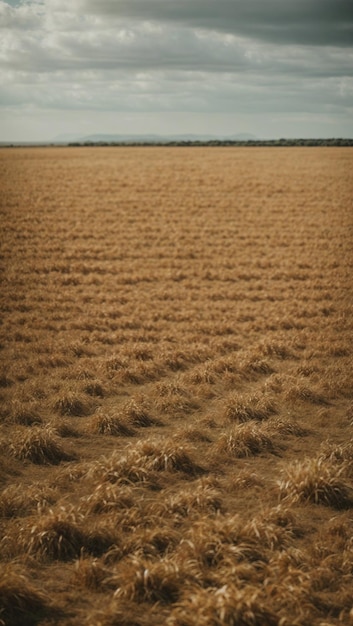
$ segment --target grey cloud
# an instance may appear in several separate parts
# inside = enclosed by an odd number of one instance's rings
[[[172,29],[121,21],[115,30],[109,23],[88,29],[53,32],[23,32],[20,37],[10,32],[8,45],[4,37],[0,65],[14,71],[39,73],[82,70],[103,70],[135,72],[168,69],[170,73],[180,72],[239,73],[250,76],[260,74],[272,76],[280,74],[299,76],[305,78],[339,76],[350,76],[353,63],[353,53],[346,49],[288,46],[284,48],[271,44],[248,41],[212,32],[207,34],[185,29],[178,25]]]
[[[16,7],[15,3],[12,5],[0,1],[0,29],[26,30],[38,27],[38,18],[34,13],[31,7],[25,5]]]
[[[11,17],[11,28],[5,29],[0,44],[0,66],[17,72],[42,73],[78,70],[123,71],[132,72],[160,70],[195,72],[243,73],[249,76],[261,73],[270,77],[280,74],[290,74],[304,79],[335,76],[352,76],[353,51],[348,48],[293,45],[279,46],[272,42],[239,37],[221,31],[186,28],[182,21],[189,25],[204,19],[214,26],[218,21],[235,25],[225,17],[239,9],[239,31],[245,22],[257,25],[267,14],[267,23],[263,22],[263,28],[270,23],[270,9],[278,5],[279,0],[263,0],[259,5],[259,13],[256,18],[248,11],[255,6],[255,0],[245,2],[221,0],[214,2],[203,0],[201,9],[201,0],[181,0],[177,3],[170,0],[128,0],[71,0],[72,12],[67,11],[68,1],[47,0],[47,4],[32,2],[13,9],[0,0],[0,9],[5,7],[5,17]],[[322,15],[328,16],[333,9],[348,4],[343,0],[336,0],[336,5],[328,0],[322,0]],[[286,8],[287,14],[293,11],[292,3],[281,0],[281,6]],[[306,10],[312,15],[315,0],[306,0]],[[83,11],[84,3],[91,11],[96,10],[100,15]],[[220,9],[216,17],[212,18],[216,5]],[[115,10],[115,19],[111,19],[109,12]],[[141,18],[145,15],[151,18],[148,22]],[[25,28],[20,32],[17,28],[19,24]]]
[[[33,82],[31,90],[22,78],[21,84],[4,86],[0,95],[2,102],[15,105],[25,102],[44,108],[129,111],[141,112],[158,111],[220,112],[225,114],[233,112],[255,114],[261,111],[261,115],[272,112],[275,116],[285,110],[287,114],[300,112],[323,113],[329,111],[336,116],[350,110],[352,101],[353,85],[339,79],[307,81],[300,81],[294,76],[270,76],[259,73],[248,77],[241,74],[197,73],[180,71],[172,74],[166,71],[152,72],[141,72],[133,76],[123,72],[98,71],[76,72],[69,75],[65,72],[59,72],[54,75],[45,75]]]
[[[173,114],[223,116],[239,115],[277,120],[282,116],[310,119],[345,120],[353,118],[353,49],[347,46],[347,34],[352,23],[349,3],[343,0],[260,0],[126,0],[32,0],[15,7],[0,1],[0,22],[3,26],[0,41],[0,97],[3,107],[17,111],[34,108],[45,111],[88,111],[93,116],[101,112],[102,119],[114,112],[141,115],[154,114],[162,120]],[[338,37],[340,31],[345,32],[346,39]]]
[[[139,20],[150,20],[165,23],[180,23],[189,27],[220,31],[282,44],[298,44],[348,46],[353,45],[353,13],[352,0],[245,0],[177,0],[96,0],[85,0],[86,10],[94,13],[133,18]]]

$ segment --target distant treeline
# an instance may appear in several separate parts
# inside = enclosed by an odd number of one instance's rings
[[[221,147],[226,146],[230,146],[261,147],[265,146],[274,147],[293,147],[297,146],[312,147],[353,147],[353,139],[334,138],[326,139],[286,139],[282,138],[277,140],[209,140],[205,141],[197,140],[167,141],[139,141],[117,142],[95,141],[73,142],[68,143],[69,147],[88,146],[164,146],[170,147],[175,146],[186,147],[190,146],[193,147],[198,146],[202,147],[211,146]]]

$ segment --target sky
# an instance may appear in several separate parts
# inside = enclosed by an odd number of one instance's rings
[[[221,137],[250,133],[261,139],[307,137],[313,138],[344,137],[353,138],[353,0],[0,0],[0,141],[49,141],[59,137],[70,138],[100,133],[119,134],[205,134]]]

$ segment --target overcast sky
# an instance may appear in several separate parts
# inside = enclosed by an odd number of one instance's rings
[[[224,136],[247,132],[262,138],[295,137],[353,137],[353,0],[0,0],[0,141],[16,141],[49,140],[63,134],[89,135],[95,133],[191,133]]]

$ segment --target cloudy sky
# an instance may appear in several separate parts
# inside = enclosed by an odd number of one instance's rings
[[[63,134],[89,135],[95,133],[191,133],[223,136],[247,132],[262,138],[295,137],[353,137],[353,0],[0,0],[0,141],[16,141],[49,140]]]

